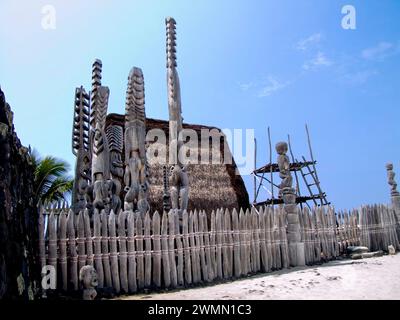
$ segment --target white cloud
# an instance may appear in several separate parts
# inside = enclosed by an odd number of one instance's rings
[[[312,35],[305,39],[300,40],[296,45],[296,49],[301,51],[305,51],[311,46],[320,42],[322,38],[322,34],[320,33],[316,33]]]
[[[242,91],[246,91],[253,87],[254,85],[254,83],[252,82],[248,82],[250,83],[239,83],[239,86]]]
[[[314,69],[320,67],[328,67],[332,65],[333,63],[330,59],[329,60],[323,52],[318,52],[316,56],[312,59],[304,63],[302,67],[303,67],[304,70],[309,70]]]
[[[364,49],[361,54],[364,59],[369,60],[373,60],[382,61],[389,56],[390,56],[399,52],[398,48],[392,43],[388,42],[380,42],[377,46],[369,48]]]
[[[260,89],[257,96],[261,98],[262,97],[264,97],[269,96],[278,91],[281,90],[286,87],[291,83],[289,82],[282,82],[271,76],[268,76],[266,85]]]
[[[342,76],[342,81],[343,81],[348,84],[353,85],[361,85],[365,83],[372,77],[378,74],[379,73],[375,70],[362,70],[364,71],[360,71],[352,73],[347,73]]]

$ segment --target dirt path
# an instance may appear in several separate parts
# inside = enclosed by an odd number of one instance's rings
[[[142,294],[119,298],[123,300],[146,299],[173,300],[180,300],[191,299],[195,300],[210,299],[338,299],[400,299],[400,254],[361,260],[346,260],[334,261],[315,267],[294,268],[289,270],[283,270],[267,274],[259,275],[244,279],[217,285],[184,290],[174,291],[167,293]]]

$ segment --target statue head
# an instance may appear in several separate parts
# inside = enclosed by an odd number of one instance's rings
[[[393,170],[393,164],[391,163],[387,163],[386,165],[386,169],[389,170]]]
[[[285,155],[287,153],[288,149],[288,144],[285,142],[278,142],[275,147],[276,151],[279,155]]]
[[[97,273],[93,266],[87,265],[83,267],[82,267],[79,274],[79,279],[84,289],[89,289],[97,287],[98,284]]]

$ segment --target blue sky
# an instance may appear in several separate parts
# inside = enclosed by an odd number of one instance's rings
[[[133,65],[143,68],[146,86],[146,112],[149,117],[168,119],[165,73],[165,16],[172,16],[177,20],[178,52],[178,69],[180,74],[184,117],[186,122],[212,125],[222,128],[254,128],[258,143],[258,165],[268,161],[266,128],[270,126],[274,143],[291,135],[295,154],[308,156],[304,124],[308,122],[321,181],[330,201],[338,208],[351,208],[368,203],[389,202],[389,188],[386,181],[385,162],[392,161],[400,175],[399,123],[400,79],[400,1],[392,0],[345,1],[293,0],[267,1],[164,1],[90,1],[32,0],[26,1],[2,0],[0,4],[0,84],[15,114],[15,126],[23,143],[34,147],[42,154],[52,154],[74,163],[71,147],[72,107],[75,87],[82,85],[89,89],[92,63],[95,58],[103,60],[103,83],[111,89],[109,112],[123,113],[128,72]],[[341,27],[342,7],[348,3],[356,8],[357,30],[345,30]],[[44,30],[41,25],[43,6],[49,4],[56,8],[56,30]],[[252,198],[252,178],[244,177],[249,193]]]

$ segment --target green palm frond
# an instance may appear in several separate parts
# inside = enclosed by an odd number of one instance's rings
[[[36,202],[50,202],[62,200],[67,200],[68,196],[72,193],[73,181],[68,175],[70,167],[68,163],[64,161],[51,156],[47,156],[42,159],[35,150],[30,153],[32,163],[35,169],[34,174],[35,182],[34,189]]]

